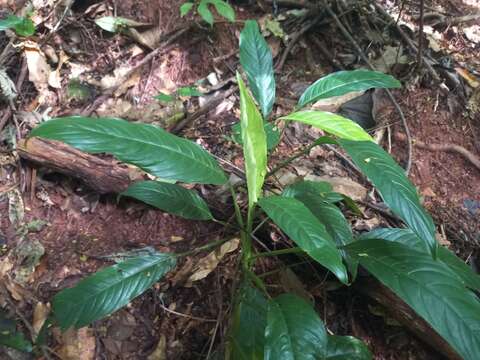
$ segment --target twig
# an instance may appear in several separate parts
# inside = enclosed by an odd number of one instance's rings
[[[424,0],[420,0],[420,5],[419,3],[420,8],[419,27],[418,49],[417,54],[417,70],[420,71],[422,66],[423,60],[423,40],[424,30],[423,32],[424,26]]]
[[[181,313],[170,309],[165,306],[161,303],[158,305],[165,311],[172,314],[182,317],[194,320],[206,322],[217,322],[217,320],[215,319],[210,319],[199,317],[194,316]]]
[[[408,176],[411,168],[412,156],[412,144],[410,130],[407,123],[405,116],[400,106],[396,100],[392,93],[389,89],[385,89],[388,96],[394,106],[400,117],[403,125],[408,143],[407,144],[407,150],[408,154],[406,167],[405,171]],[[376,70],[370,62],[365,54],[356,41],[344,26],[328,4],[327,1],[323,0],[323,4],[328,13],[335,21],[338,27],[342,33],[352,44],[355,48],[359,55],[362,59],[368,66],[372,70]]]
[[[431,151],[437,151],[452,152],[460,154],[462,156],[479,170],[480,170],[480,159],[468,150],[463,147],[459,145],[453,144],[427,144],[421,141],[416,140],[412,143],[417,147]],[[397,134],[395,136],[396,139],[400,141],[405,141],[406,139],[403,134]]]

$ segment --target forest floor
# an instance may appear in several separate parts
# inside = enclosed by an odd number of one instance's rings
[[[172,110],[152,97],[203,81],[206,96],[185,100],[181,105],[190,114],[214,96],[223,96],[233,84],[215,85],[231,78],[238,66],[238,38],[245,19],[274,20],[290,37],[267,36],[278,66],[276,117],[290,112],[303,89],[318,78],[341,68],[351,69],[363,66],[351,43],[343,37],[328,14],[295,42],[285,55],[285,48],[300,24],[291,9],[280,7],[276,15],[255,5],[233,4],[238,20],[232,24],[220,17],[213,27],[195,24],[127,78],[121,76],[159,45],[157,39],[186,23],[193,23],[193,17],[179,18],[180,0],[110,1],[76,1],[70,9],[52,0],[34,1],[38,34],[0,60],[0,65],[19,88],[14,116],[6,103],[1,103],[0,138],[0,274],[5,277],[7,262],[14,261],[7,270],[14,273],[0,294],[0,302],[24,318],[25,324],[37,324],[44,308],[59,290],[73,285],[88,274],[112,264],[108,256],[149,246],[161,251],[186,251],[229,234],[217,224],[181,219],[137,202],[97,193],[77,179],[21,159],[11,147],[43,119],[89,112],[93,115],[123,117],[133,121],[153,122],[174,130],[178,123],[165,122]],[[415,55],[396,33],[381,28],[368,1],[358,1],[342,18],[351,28],[359,45],[375,66],[400,78],[405,87],[393,92],[406,118],[413,142],[410,176],[437,225],[439,239],[476,270],[480,263],[480,169],[456,152],[428,149],[419,145],[459,145],[480,157],[480,19],[449,23],[451,18],[480,13],[480,7],[475,0],[425,1],[428,11],[444,22],[433,26],[425,20],[425,55],[432,58],[444,86],[436,82],[424,67],[419,74],[415,69]],[[62,335],[57,330],[49,341],[50,357],[65,359],[210,359],[225,342],[233,288],[237,278],[238,251],[234,245],[230,252],[222,254],[219,262],[205,266],[205,253],[186,258],[171,274],[123,309],[83,330]],[[275,270],[283,287],[305,292],[314,302],[329,330],[338,335],[351,334],[365,341],[376,359],[438,359],[440,355],[400,326],[373,300],[353,294],[350,288],[337,288],[335,282],[316,269],[309,275],[309,265],[297,269],[292,282],[287,265],[268,257],[255,270],[259,274]],[[238,122],[238,97],[235,93],[226,95],[218,106],[179,129],[182,135],[197,142],[218,157],[228,173],[243,168],[241,147],[232,140],[231,127]],[[283,184],[308,174],[336,180],[343,191],[358,201],[372,200],[371,187],[336,152],[321,148],[293,162],[276,177]],[[374,91],[367,109],[373,122],[372,134],[384,132],[381,143],[403,166],[409,161],[401,117],[381,91]],[[282,140],[270,157],[273,165],[309,143],[318,134],[305,126],[284,127]],[[94,19],[113,14],[150,25],[141,37],[108,33],[96,25]],[[364,216],[350,219],[355,233],[389,224],[389,219],[371,207],[361,205]],[[214,188],[202,185],[199,189],[219,216],[227,219],[233,212],[231,204],[218,197]],[[408,35],[417,44],[416,4],[403,0],[400,24],[412,24]],[[42,49],[43,62],[28,63],[22,49]],[[0,16],[23,8],[19,2],[0,0]],[[31,356],[0,348],[0,359],[27,359]],[[390,1],[379,2],[396,20],[400,7]],[[11,220],[17,215],[31,228],[26,236]],[[265,228],[261,238],[280,240],[277,228]],[[0,50],[6,47],[10,39],[0,32]],[[207,276],[194,282],[190,276],[206,270]],[[79,79],[79,85],[72,90],[72,79]],[[114,95],[107,90],[118,84]],[[43,76],[46,64],[50,79]],[[338,104],[316,104],[328,108]]]

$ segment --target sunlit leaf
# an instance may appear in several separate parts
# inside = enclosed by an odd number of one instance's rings
[[[213,26],[214,20],[213,14],[212,13],[208,7],[209,3],[210,3],[209,0],[201,0],[197,10],[200,15],[204,21],[208,23],[209,25]]]
[[[273,124],[268,122],[264,122],[264,130],[266,135],[267,141],[267,148],[269,151],[274,149],[278,144],[280,140],[280,131]],[[234,141],[243,146],[243,142],[241,132],[241,123],[239,122],[232,126],[232,136]]]
[[[194,3],[192,2],[185,2],[185,3],[181,5],[180,10],[181,17],[183,17],[187,15],[192,9],[194,5]]]

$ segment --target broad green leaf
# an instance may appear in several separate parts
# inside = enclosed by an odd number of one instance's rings
[[[22,18],[14,15],[8,15],[7,18],[0,20],[0,31],[4,31],[4,30],[12,28],[16,25],[20,23],[22,20]]]
[[[330,203],[335,203],[344,200],[342,195],[333,191],[333,187],[330,183],[323,181],[316,182],[314,181],[303,180],[292,184],[285,188],[281,196],[289,197],[306,196],[315,197],[319,197],[323,201]]]
[[[165,211],[182,217],[187,219],[200,220],[209,220],[213,218],[205,202],[194,190],[190,190],[178,185],[155,181],[144,181],[134,183],[125,191],[120,195],[132,197]]]
[[[401,87],[401,83],[393,77],[384,73],[361,69],[359,70],[334,72],[318,80],[305,90],[298,103],[298,107],[302,107],[312,102],[326,98],[343,95],[350,92],[363,91],[373,88],[397,88]]]
[[[164,102],[171,102],[175,100],[175,97],[172,95],[166,94],[161,92],[160,91],[158,95],[153,98],[155,99]]]
[[[181,5],[180,10],[181,17],[183,17],[187,15],[192,9],[194,5],[194,3],[192,2],[185,2],[185,3]]]
[[[267,163],[267,148],[266,137],[262,118],[239,73],[236,74],[240,92],[240,118],[244,157],[250,209],[256,203],[261,195],[263,185],[266,173]]]
[[[461,280],[448,266],[441,262],[433,260],[430,254],[416,251],[400,243],[376,239],[353,242],[346,247],[347,252],[359,261],[361,265],[399,296],[404,301],[456,350],[465,360],[476,360],[480,351],[480,303],[476,295],[466,288]]]
[[[276,360],[280,359],[289,360],[299,360],[324,359],[327,347],[327,334],[323,323],[313,308],[303,299],[292,294],[283,294],[268,302],[267,325],[265,331],[265,347],[264,360]]]
[[[47,121],[33,130],[29,135],[62,141],[80,150],[92,153],[110,153],[120,160],[138,166],[147,172],[164,179],[181,181],[190,183],[223,184],[227,181],[225,174],[210,154],[195,143],[173,135],[160,128],[145,124],[131,123],[120,119],[106,118],[65,117]]]
[[[4,311],[0,308],[0,346],[6,346],[20,351],[27,352],[32,352],[32,345],[25,337],[21,332],[17,331],[17,325],[15,321],[6,317]]]
[[[261,109],[263,115],[266,120],[272,109],[275,99],[275,80],[274,76],[272,55],[269,46],[261,34],[257,22],[253,20],[246,20],[244,28],[240,35],[240,62],[247,76],[251,90]]]
[[[331,134],[338,136],[340,138],[358,141],[373,141],[369,134],[359,125],[353,121],[336,114],[319,111],[307,110],[305,111],[295,112],[279,119],[283,120],[298,121],[307,124]]]
[[[199,90],[195,87],[191,86],[186,86],[188,87],[182,87],[177,90],[177,94],[180,96],[185,97],[191,97],[196,96],[194,97],[202,96],[202,93],[198,91]]]
[[[213,26],[214,20],[213,14],[212,13],[208,7],[209,3],[209,0],[201,0],[197,10],[200,15],[203,19],[206,22],[210,25]]]
[[[33,35],[35,32],[35,26],[33,22],[30,18],[24,17],[20,17],[13,15],[9,15],[7,18],[0,20],[0,31],[8,29],[14,29],[17,35],[27,37]]]
[[[267,300],[260,291],[248,285],[244,285],[240,290],[240,299],[234,310],[233,319],[229,334],[229,345],[227,348],[227,360],[263,360],[264,344],[264,336],[266,323],[267,305]]]
[[[266,135],[267,143],[267,150],[271,151],[277,146],[280,140],[281,135],[279,130],[272,123],[268,122],[264,122],[264,130]],[[232,136],[234,141],[242,146],[243,144],[241,132],[241,122],[232,125]]]
[[[147,290],[175,266],[176,259],[172,254],[154,253],[148,255],[132,258],[123,262],[104,269],[82,280],[74,287],[63,290],[53,298],[53,311],[55,318],[63,330],[73,327],[78,328],[85,326],[110,314],[124,306]]]
[[[353,141],[339,138],[338,142],[346,151],[351,157],[353,161],[370,180],[377,189],[385,202],[395,214],[401,218],[423,241],[427,243],[432,254],[436,254],[437,244],[435,237],[435,227],[432,219],[428,213],[421,206],[419,197],[415,188],[405,175],[404,171],[383,149],[373,142],[369,141]]]
[[[428,252],[428,248],[424,242],[410,229],[394,228],[379,228],[366,233],[359,235],[359,240],[372,239],[380,239],[397,242],[409,247],[417,251],[424,252]],[[452,252],[443,246],[438,246],[438,260],[444,263],[462,279],[467,287],[475,290],[480,291],[480,276],[476,273],[463,261]]]
[[[338,336],[332,335],[328,337],[328,341],[326,355],[325,360],[371,360],[372,356],[369,350],[365,344],[357,338],[350,336]]]
[[[114,33],[119,31],[123,28],[143,26],[148,24],[138,22],[127,18],[110,16],[106,16],[95,20],[95,23],[101,28],[106,31]]]
[[[266,198],[260,199],[259,204],[267,214],[297,245],[316,261],[334,273],[339,280],[344,283],[348,283],[348,277],[347,272],[343,264],[340,251],[336,247],[334,241],[328,233],[324,225],[318,221],[312,213],[303,203],[296,199],[279,196],[271,196]]]
[[[210,3],[214,5],[216,10],[221,16],[225,18],[231,22],[235,22],[235,12],[233,8],[226,2],[222,0],[210,0]]]

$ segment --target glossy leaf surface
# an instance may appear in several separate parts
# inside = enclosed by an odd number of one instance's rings
[[[394,228],[379,228],[359,236],[359,240],[372,239],[380,239],[397,242],[409,247],[417,251],[426,252],[429,250],[425,243],[410,229]],[[439,245],[438,252],[438,260],[444,263],[462,279],[467,287],[475,290],[480,291],[480,275],[474,272],[471,267],[467,265],[464,261],[457,257],[455,254],[445,247]]]
[[[357,338],[350,336],[338,336],[332,335],[328,337],[327,350],[325,360],[371,360],[372,356],[369,350],[365,344]]]
[[[72,327],[79,328],[85,326],[110,314],[124,306],[148,289],[175,266],[176,258],[170,254],[152,252],[152,254],[131,258],[123,262],[104,269],[82,280],[74,287],[63,290],[54,297],[52,302],[54,315],[63,330]]]
[[[302,107],[310,103],[318,100],[346,94],[350,92],[362,91],[374,88],[397,88],[401,87],[401,83],[393,77],[384,73],[361,69],[359,70],[335,72],[321,78],[305,90],[298,103],[298,107]]]
[[[267,162],[267,143],[264,128],[263,120],[240,75],[237,72],[237,79],[240,91],[240,119],[244,158],[249,200],[249,207],[253,206],[261,195],[262,188],[266,174]]]
[[[449,267],[442,262],[433,260],[429,254],[413,250],[403,244],[384,240],[365,240],[353,242],[346,247],[347,252],[359,261],[361,265],[394,292],[425,320],[466,360],[475,360],[480,352],[480,303],[478,299]]]
[[[348,283],[348,279],[347,272],[343,264],[340,251],[337,249],[334,241],[328,233],[325,227],[312,213],[303,203],[296,199],[279,196],[270,196],[259,201],[259,204],[271,219],[303,250],[310,256],[322,265],[334,273],[341,282]]]
[[[111,118],[64,117],[47,121],[33,130],[29,135],[62,141],[80,150],[92,153],[110,153],[120,160],[137,166],[149,173],[164,179],[174,180],[192,183],[221,184],[225,183],[227,179],[223,171],[209,153],[193,142],[173,135],[160,128],[151,125],[132,123],[123,120]]]
[[[187,219],[198,220],[209,220],[213,218],[211,213],[205,201],[193,190],[187,189],[179,185],[155,181],[144,181],[134,183],[125,191],[120,195],[131,197],[146,203],[162,210]]]
[[[227,360],[263,360],[264,346],[264,336],[266,324],[267,304],[267,300],[260,291],[248,285],[244,285],[241,289],[241,293],[239,302],[236,306],[232,325],[230,332],[229,346]]]
[[[265,360],[276,360],[280,359],[291,360],[324,359],[327,347],[327,335],[323,323],[312,307],[306,301],[301,298],[291,294],[283,294],[272,300],[268,303],[267,324],[265,331]]]
[[[340,138],[358,141],[372,141],[372,139],[368,133],[359,125],[353,121],[336,114],[319,111],[307,110],[293,113],[279,119],[301,122],[307,124],[331,134],[338,136]]]
[[[427,243],[432,253],[436,254],[437,242],[435,238],[435,227],[432,219],[420,204],[420,199],[414,186],[405,175],[404,171],[383,149],[373,142],[369,141],[352,141],[339,138],[338,142],[343,149],[349,154],[353,161],[370,180],[377,189],[385,202],[395,214],[401,218],[423,241]]]
[[[289,197],[307,196],[320,198],[323,201],[330,203],[335,203],[343,200],[344,199],[342,195],[333,191],[333,187],[330,183],[323,181],[318,182],[306,180],[302,180],[290,185],[283,190],[282,196]]]
[[[247,76],[250,87],[255,98],[259,104],[263,115],[266,119],[272,110],[275,99],[275,81],[273,67],[273,60],[270,48],[261,33],[256,21],[252,20],[247,20],[240,36],[240,62]]]

